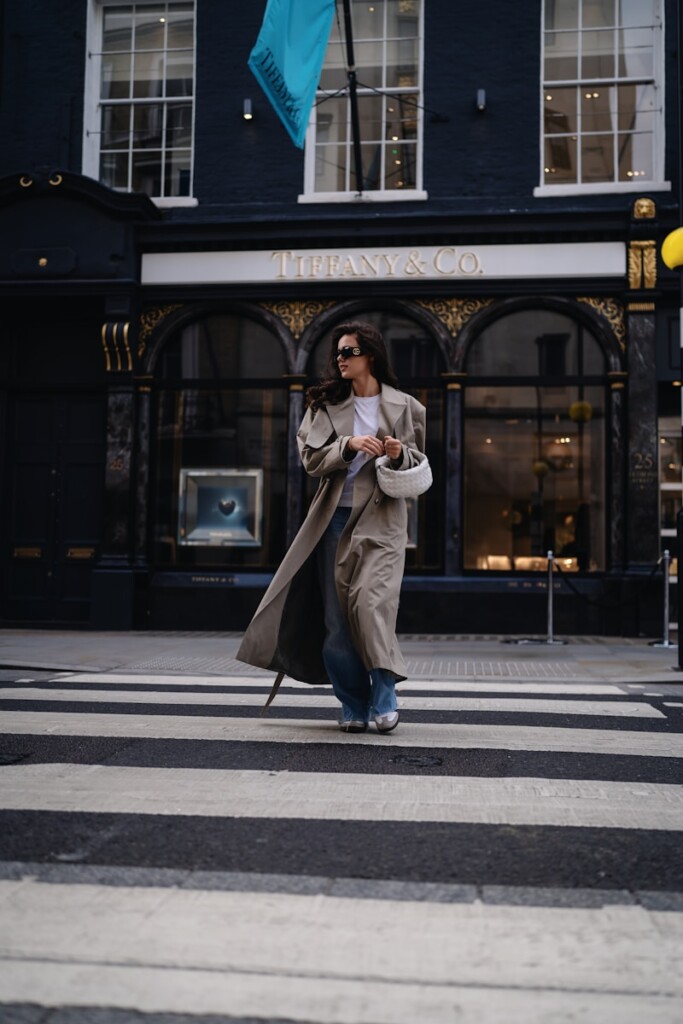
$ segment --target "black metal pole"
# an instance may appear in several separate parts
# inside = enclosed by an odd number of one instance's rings
[[[359,196],[363,191],[363,178],[360,136],[360,129],[357,94],[357,82],[353,44],[353,37],[350,4],[350,0],[344,0],[344,11],[348,74],[349,95],[351,110],[351,122],[356,184],[356,189]]]
[[[679,199],[678,216],[679,227],[683,222],[683,0],[677,1],[678,58],[678,195]],[[683,671],[683,508],[680,508],[677,517],[677,613],[678,635],[678,668]],[[679,313],[679,338],[680,378],[683,382],[683,267],[679,268],[680,284]],[[683,383],[681,389],[681,442],[683,454]]]

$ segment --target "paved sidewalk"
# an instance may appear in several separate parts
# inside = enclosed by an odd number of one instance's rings
[[[460,680],[559,680],[580,683],[666,683],[683,693],[683,674],[678,667],[678,647],[662,647],[644,638],[577,637],[557,638],[559,642],[548,644],[544,636],[523,638],[492,636],[411,634],[399,637],[411,679]],[[73,630],[0,629],[0,669],[20,668],[51,671],[118,672],[153,675],[174,674],[272,677],[272,672],[264,672],[238,662],[235,657],[241,633],[189,632],[97,632]]]

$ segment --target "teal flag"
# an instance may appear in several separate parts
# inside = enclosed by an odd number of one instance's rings
[[[335,0],[268,0],[259,36],[249,58],[248,64],[294,142],[299,148],[303,148],[307,125],[319,80],[335,9]]]

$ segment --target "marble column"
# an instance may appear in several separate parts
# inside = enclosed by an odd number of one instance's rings
[[[628,522],[627,531],[627,562],[629,570],[645,572],[653,568],[659,556],[658,433],[655,337],[655,313],[653,309],[629,313],[628,334],[629,372],[627,390],[628,412],[628,449],[626,489]]]

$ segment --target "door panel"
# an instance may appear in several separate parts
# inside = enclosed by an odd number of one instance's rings
[[[89,616],[90,574],[101,542],[104,471],[106,405],[104,395],[11,395],[8,408],[9,436],[7,467],[7,502],[3,502],[2,601],[3,616],[14,621],[86,621]]]

